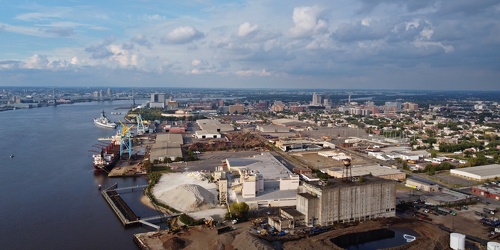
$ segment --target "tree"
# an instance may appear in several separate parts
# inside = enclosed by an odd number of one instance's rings
[[[230,211],[231,217],[236,218],[242,219],[246,219],[248,217],[249,205],[244,202],[235,202],[230,205]]]
[[[431,157],[435,158],[437,156],[437,152],[433,150],[432,152],[431,150]]]
[[[409,170],[409,167],[407,161],[403,161],[402,164],[402,168],[405,170]]]

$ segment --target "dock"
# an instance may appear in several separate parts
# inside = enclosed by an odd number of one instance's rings
[[[151,221],[160,220],[164,220],[178,216],[179,214],[170,215],[166,214],[162,214],[145,218],[141,218],[134,213],[134,212],[120,196],[119,191],[127,191],[134,192],[134,190],[142,190],[147,187],[147,185],[118,188],[116,184],[101,191],[102,195],[108,204],[114,212],[124,227],[131,226],[139,225],[141,224],[149,226],[156,229],[156,230],[160,230],[160,227],[150,222]]]

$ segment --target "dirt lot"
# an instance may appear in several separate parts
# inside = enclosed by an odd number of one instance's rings
[[[480,184],[478,182],[461,178],[456,176],[449,175],[449,171],[444,171],[446,172],[435,174],[437,175],[432,176],[432,179],[435,179],[440,182],[451,187],[455,187],[455,188],[471,186]]]
[[[145,244],[149,249],[224,249],[228,250],[239,249],[274,249],[272,244],[250,233],[251,229],[251,224],[248,222],[234,225],[236,230],[219,235],[215,229],[210,229],[206,227],[197,227],[175,234],[169,234],[163,231],[159,233],[154,232],[141,234],[137,235]],[[283,249],[341,249],[332,244],[330,239],[337,236],[349,233],[360,232],[383,228],[396,227],[410,228],[419,234],[416,240],[405,245],[405,249],[411,250],[430,249],[448,249],[449,243],[449,233],[448,233],[429,223],[412,219],[405,219],[392,218],[373,221],[367,221],[351,227],[335,229],[315,236],[307,236],[298,240],[283,242]]]
[[[138,234],[136,235],[148,248],[153,250],[158,249],[187,249],[185,250],[194,249],[222,249],[226,250],[245,249],[274,249],[271,244],[265,241],[261,240],[255,236],[250,234],[249,231],[251,223],[249,222],[233,225],[235,230],[218,235],[216,229],[202,226],[193,227],[176,234],[170,234],[164,231]]]
[[[307,165],[311,166],[317,169],[325,169],[333,167],[342,167],[343,165],[341,161],[338,161],[331,158],[318,155],[319,150],[314,152],[308,152],[294,153],[292,154],[295,158],[300,160]],[[361,165],[373,163],[373,162],[366,161],[365,159],[358,157],[354,156],[351,163],[353,165]]]

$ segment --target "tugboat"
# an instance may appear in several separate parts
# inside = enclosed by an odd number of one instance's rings
[[[101,113],[101,116],[97,118],[94,118],[94,123],[99,126],[107,128],[116,128],[117,124],[113,122],[110,121],[106,116],[103,110]]]

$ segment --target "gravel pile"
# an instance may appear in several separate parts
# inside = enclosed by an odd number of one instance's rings
[[[203,187],[199,185],[193,184],[184,184],[170,190],[162,195],[161,200],[165,202],[168,205],[180,211],[185,212],[194,212],[212,208],[214,208],[216,203],[216,199],[215,195]]]

